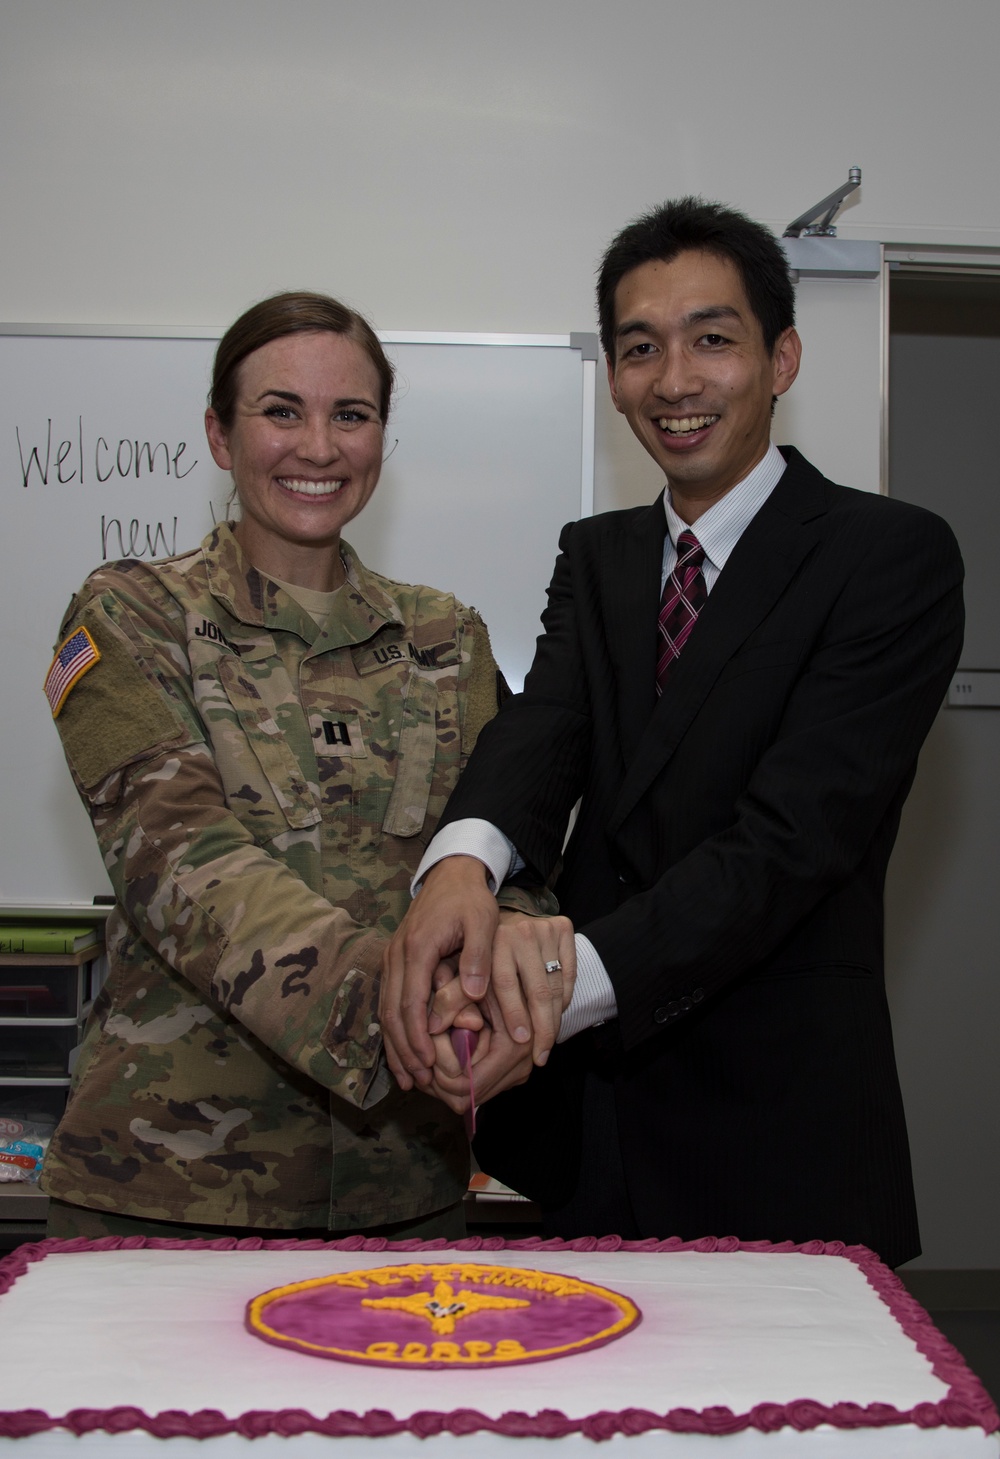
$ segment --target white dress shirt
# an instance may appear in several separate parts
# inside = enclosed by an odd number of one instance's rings
[[[664,501],[667,525],[661,575],[661,592],[677,561],[676,541],[682,531],[693,530],[705,554],[702,570],[708,595],[744,531],[776,486],[787,465],[774,443],[754,469],[699,518],[692,528],[674,512],[668,489]],[[512,843],[492,823],[472,817],[451,823],[432,838],[411,885],[415,895],[431,866],[451,855],[469,855],[481,861],[487,867],[491,892],[525,865]],[[577,978],[572,1000],[563,1015],[557,1042],[562,1042],[585,1029],[608,1020],[618,1015],[613,985],[593,944],[583,934],[576,933]]]

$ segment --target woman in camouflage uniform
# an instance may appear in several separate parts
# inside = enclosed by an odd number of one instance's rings
[[[375,1013],[382,949],[407,907],[411,877],[482,724],[496,711],[499,678],[483,623],[448,594],[388,581],[364,567],[340,533],[365,504],[379,478],[393,369],[363,318],[323,295],[285,294],[253,307],[227,332],[218,349],[206,426],[215,462],[232,473],[242,515],[214,529],[197,550],[164,561],[108,563],[90,576],[61,625],[60,648],[71,687],[52,703],[70,769],[91,816],[119,902],[107,921],[110,973],[86,1031],[68,1107],[49,1150],[42,1184],[52,1198],[50,1234],[314,1234],[390,1227],[390,1234],[459,1235],[469,1156],[460,1119],[428,1094],[401,1094],[385,1070]]]

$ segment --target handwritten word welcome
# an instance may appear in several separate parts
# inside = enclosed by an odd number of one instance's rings
[[[85,462],[98,483],[103,483],[115,476],[122,478],[162,475],[181,479],[190,473],[198,463],[197,458],[182,469],[181,459],[188,448],[184,440],[170,446],[165,441],[152,442],[135,438],[121,438],[113,444],[100,434],[85,446],[84,422],[80,416],[73,436],[56,441],[53,451],[53,421],[48,419],[44,445],[38,442],[23,441],[19,427],[15,426],[23,488],[27,488],[35,478],[41,485],[49,485],[50,477],[59,484],[85,483]]]

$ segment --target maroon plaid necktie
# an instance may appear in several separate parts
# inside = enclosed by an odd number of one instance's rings
[[[659,650],[656,675],[657,695],[661,694],[676,661],[688,638],[707,597],[707,592],[702,570],[705,552],[691,531],[683,531],[677,540],[677,561],[664,586],[659,615]]]

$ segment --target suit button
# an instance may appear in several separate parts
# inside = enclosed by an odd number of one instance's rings
[[[697,988],[692,992],[691,997],[693,1003],[697,1004],[704,1000],[705,994],[705,990],[702,988]]]
[[[666,1007],[655,1009],[654,1016],[654,1021],[660,1024],[667,1022],[671,1015]]]
[[[667,1010],[670,1018],[676,1018],[681,1011],[677,1001],[670,1001],[667,1005]]]
[[[695,1006],[692,998],[684,995],[679,1001],[681,1010],[685,1012],[689,1011]]]
[[[620,873],[618,876],[619,883],[623,885],[629,885],[629,878],[625,873]]]

